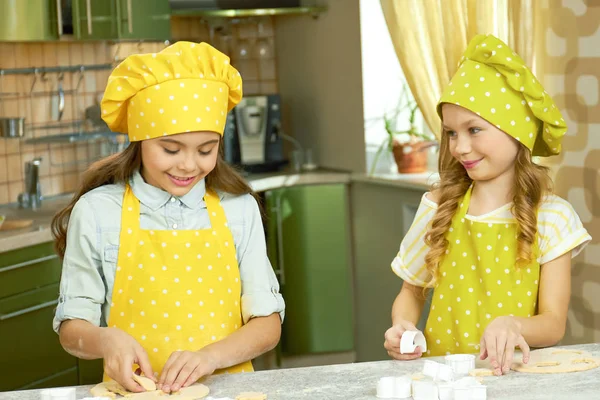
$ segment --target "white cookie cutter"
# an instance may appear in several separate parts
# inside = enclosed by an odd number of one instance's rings
[[[43,389],[40,393],[41,400],[76,400],[76,388],[57,388],[55,389]]]
[[[441,383],[443,384],[438,383],[438,392],[439,400],[454,400],[454,388],[452,384],[450,383]]]
[[[438,387],[435,383],[427,381],[413,381],[412,386],[412,392],[413,400],[435,400],[439,399]]]
[[[402,376],[400,377],[384,377],[379,379],[377,386],[377,397],[385,399],[406,399],[411,397],[411,384],[412,380],[406,376]]]
[[[454,400],[486,400],[487,396],[487,387],[479,383],[475,378],[471,377],[465,377],[455,382],[454,383]]]
[[[455,376],[467,376],[471,370],[475,369],[475,356],[468,354],[454,354],[445,356],[445,364],[449,366],[453,369]]]
[[[424,360],[424,363],[422,373],[426,376],[430,377],[436,381],[442,380],[441,381],[449,382],[453,381],[454,377],[454,372],[451,366],[428,360]]]
[[[417,330],[408,330],[410,331],[405,331],[402,335],[400,343],[400,354],[407,354],[414,353],[417,347],[420,347],[422,352],[424,353],[427,351],[427,347],[426,340],[422,332]]]

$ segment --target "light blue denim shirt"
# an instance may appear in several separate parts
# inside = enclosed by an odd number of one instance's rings
[[[117,262],[121,224],[121,213],[125,184],[110,184],[95,189],[82,196],[73,208],[68,227],[67,245],[63,263],[59,301],[52,326],[57,333],[62,321],[72,319],[84,319],[97,326],[106,326],[109,314]],[[283,322],[285,303],[279,291],[279,285],[267,255],[263,226],[257,202],[250,194],[235,196],[218,192],[234,240],[239,266],[242,289],[241,307],[244,324],[251,318],[279,313]],[[164,191],[146,183],[137,171],[130,182],[134,194],[140,201],[140,228],[148,230],[189,230],[210,228],[210,220],[204,200],[205,180],[200,181],[183,197],[175,197]]]

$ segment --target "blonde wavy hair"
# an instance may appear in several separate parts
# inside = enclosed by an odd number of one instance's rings
[[[440,175],[440,181],[433,186],[438,196],[438,207],[426,234],[425,241],[430,249],[425,258],[426,267],[432,277],[431,286],[435,284],[439,276],[439,266],[445,255],[449,244],[446,236],[461,200],[473,182],[469,177],[464,167],[450,153],[448,136],[442,132],[438,164]],[[548,168],[534,163],[529,149],[519,142],[519,148],[515,162],[515,177],[511,210],[517,221],[517,251],[516,268],[520,267],[535,259],[534,245],[537,235],[537,211],[544,196],[552,192],[552,184]]]

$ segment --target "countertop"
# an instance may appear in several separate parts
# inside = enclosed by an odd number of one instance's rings
[[[210,396],[235,398],[242,391],[259,391],[267,394],[269,400],[321,399],[336,400],[357,400],[376,399],[376,385],[379,378],[386,376],[398,376],[420,372],[423,364],[422,360],[408,362],[392,361],[384,361],[265,371],[243,374],[212,376],[204,382],[211,390]],[[512,372],[502,377],[483,377],[483,384],[487,386],[487,400],[590,400],[600,398],[600,368],[583,372],[560,374],[531,374]],[[0,393],[0,400],[40,400],[39,390]],[[600,343],[565,347],[588,351],[596,358],[600,357]],[[77,400],[89,396],[90,386],[77,387]],[[439,357],[431,360],[442,361]]]
[[[20,209],[14,204],[0,207],[0,215],[6,215],[8,219],[33,219],[33,224],[26,228],[4,231],[0,231],[0,253],[47,242],[52,240],[50,224],[54,214],[70,202],[72,194],[43,199],[41,210]],[[298,173],[284,172],[257,174],[252,174],[245,177],[255,191],[260,192],[279,188],[303,185],[342,183],[349,183],[352,175],[347,172],[341,172],[321,170]]]
[[[325,170],[317,170],[298,173],[287,171],[259,174],[250,174],[245,177],[255,191],[260,192],[279,188],[306,185],[343,183],[347,184],[353,182],[381,185],[425,191],[429,189],[430,185],[437,179],[437,174],[432,172],[417,174],[377,174],[373,175]],[[0,253],[47,242],[52,240],[50,225],[52,219],[56,212],[68,204],[72,195],[68,194],[54,197],[43,200],[41,209],[35,211],[27,209],[20,209],[14,204],[0,206],[0,215],[6,215],[8,219],[33,219],[33,224],[26,228],[4,231],[0,231]]]

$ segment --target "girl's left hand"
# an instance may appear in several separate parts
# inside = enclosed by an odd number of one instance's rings
[[[195,352],[191,351],[179,351],[173,352],[165,364],[159,378],[157,388],[166,393],[175,392],[194,383],[202,377],[212,374],[216,368],[216,360],[206,351],[200,350]]]
[[[489,359],[492,368],[495,375],[507,374],[510,370],[513,359],[515,346],[517,346],[522,350],[524,363],[528,362],[530,348],[521,333],[521,325],[515,318],[508,316],[503,316],[495,319],[489,324],[484,333],[481,340],[480,357],[482,360]]]

